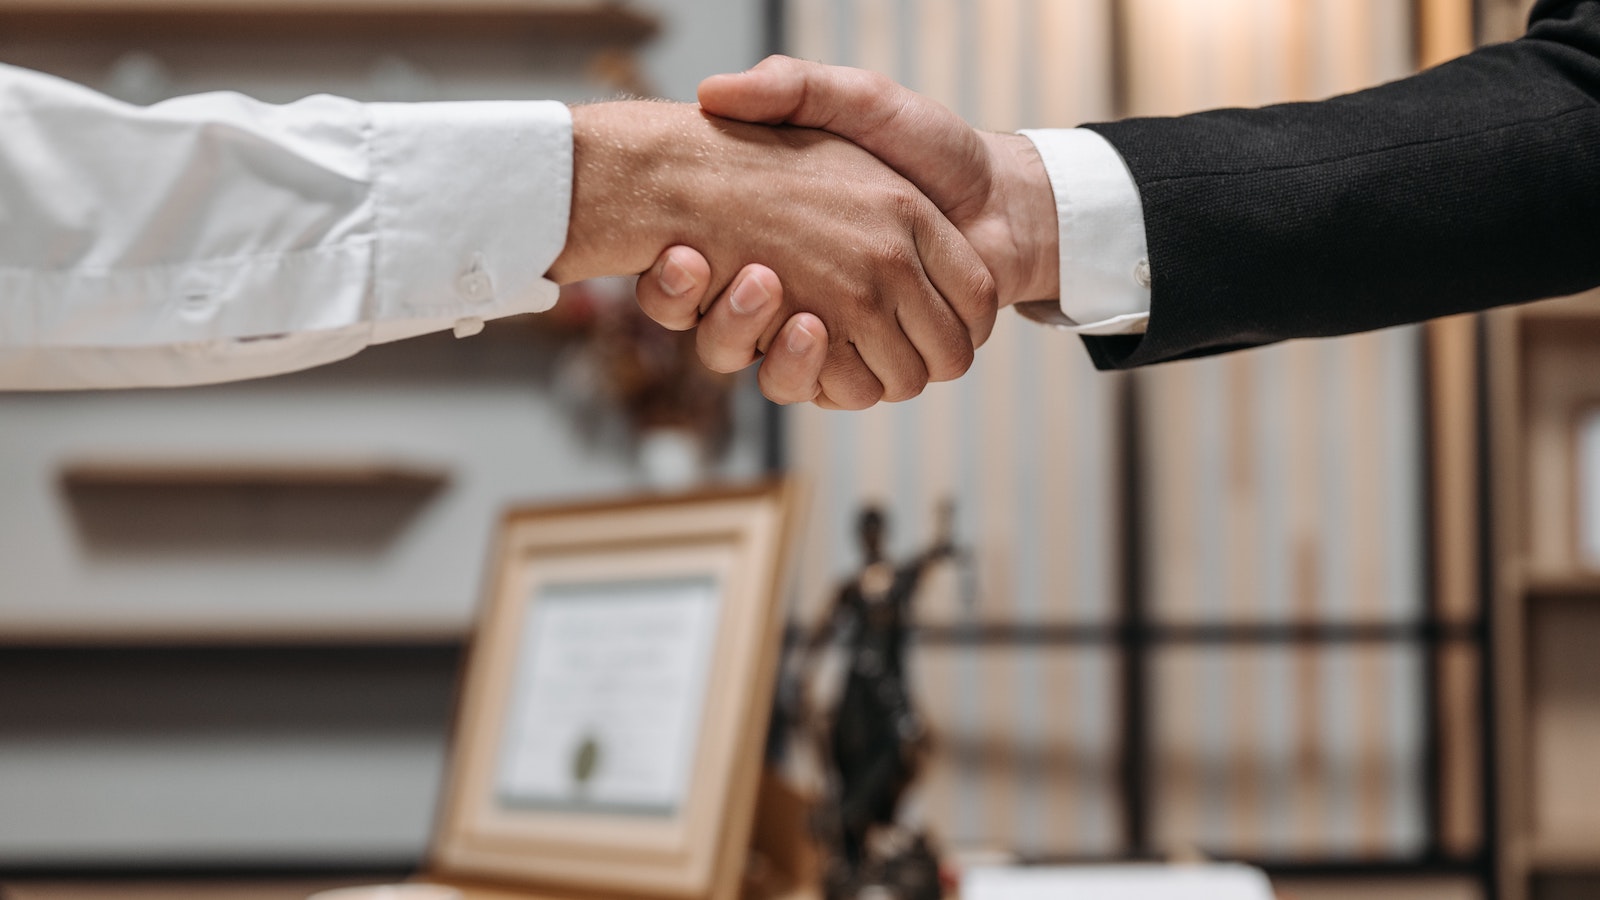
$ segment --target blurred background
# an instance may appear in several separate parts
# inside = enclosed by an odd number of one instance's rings
[[[813,492],[791,600],[796,634],[819,621],[841,578],[861,564],[852,522],[868,501],[889,511],[891,555],[905,558],[933,540],[936,504],[953,498],[960,559],[935,570],[918,599],[912,668],[936,749],[909,811],[953,850],[1041,861],[1216,857],[1264,864],[1288,897],[1565,898],[1600,896],[1600,560],[1584,558],[1577,491],[1600,475],[1576,447],[1586,412],[1600,406],[1600,304],[1589,298],[1124,374],[1095,373],[1077,342],[1005,314],[970,375],[907,403],[859,414],[768,406],[749,377],[713,378],[694,365],[691,345],[638,318],[625,280],[573,287],[552,314],[500,321],[469,341],[442,335],[372,349],[335,366],[265,381],[182,391],[0,396],[0,878],[404,872],[419,864],[432,825],[459,661],[496,519],[509,505],[800,473]],[[328,0],[0,0],[0,61],[60,74],[135,103],[225,87],[277,102],[324,91],[365,99],[599,98],[629,92],[689,101],[701,76],[746,68],[770,51],[879,70],[950,105],[978,127],[1002,130],[1322,97],[1392,79],[1521,31],[1527,4],[1506,0]],[[785,763],[807,778],[803,752]]]

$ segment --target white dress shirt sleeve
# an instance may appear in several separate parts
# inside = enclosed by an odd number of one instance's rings
[[[1058,325],[1083,335],[1143,334],[1149,316],[1151,278],[1141,201],[1136,184],[1120,154],[1102,136],[1085,129],[1023,130],[1040,153],[1052,187],[1058,216],[1060,268],[1059,311],[1051,307],[1043,317],[1035,307],[1049,306],[1047,300],[1030,305],[1029,316]]]
[[[489,318],[548,309],[559,291],[544,275],[565,244],[571,192],[572,122],[564,104],[549,102],[367,104],[321,95],[278,107],[230,93],[204,94],[137,108],[47,75],[0,65],[0,385],[13,390],[196,384],[269,375],[331,362],[373,344],[454,327],[458,335],[474,334]]]

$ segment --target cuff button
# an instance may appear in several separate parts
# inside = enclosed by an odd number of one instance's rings
[[[493,296],[493,283],[487,271],[487,263],[482,253],[473,253],[468,265],[457,280],[457,288],[462,297],[470,302],[482,303],[491,300]]]

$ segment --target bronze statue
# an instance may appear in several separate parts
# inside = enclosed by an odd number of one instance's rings
[[[936,900],[941,895],[937,858],[924,835],[909,833],[896,824],[901,800],[914,780],[930,743],[927,728],[914,707],[907,680],[905,656],[915,597],[922,577],[932,564],[956,554],[952,536],[953,505],[941,504],[939,525],[932,546],[903,564],[895,565],[885,555],[886,516],[880,508],[868,506],[860,514],[857,527],[863,554],[863,569],[842,584],[826,617],[805,642],[799,673],[804,684],[821,649],[842,637],[846,646],[846,682],[835,708],[819,722],[811,719],[807,724],[827,765],[829,785],[817,818],[818,839],[829,858],[825,885],[829,900],[853,899],[866,887],[882,888],[898,900]],[[875,844],[890,847],[873,853]]]

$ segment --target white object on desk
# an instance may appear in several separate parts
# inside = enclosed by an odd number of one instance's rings
[[[965,900],[1058,900],[1081,897],[1096,900],[1274,900],[1270,883],[1261,871],[1238,864],[1207,864],[1203,865],[1122,865],[1063,867],[976,868],[967,872],[962,879],[961,897]]]
[[[462,900],[462,894],[456,889],[439,885],[414,883],[410,884],[376,885],[336,889],[315,893],[307,900]]]

